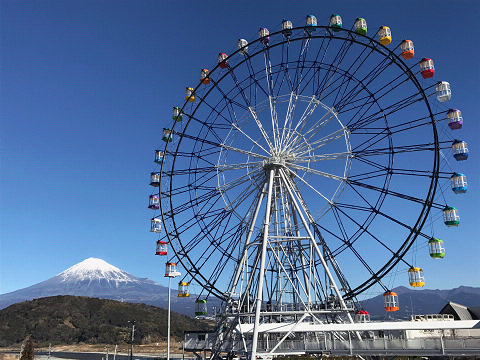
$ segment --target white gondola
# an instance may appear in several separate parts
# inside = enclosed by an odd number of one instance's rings
[[[177,264],[175,263],[168,262],[166,263],[165,272],[165,277],[170,277],[170,278],[179,276],[181,275],[180,272],[177,271]]]
[[[150,179],[150,186],[157,187],[161,186],[160,185],[160,175],[157,173],[153,173],[152,171]]]
[[[281,25],[282,27],[282,32],[283,36],[288,37],[292,35],[292,30],[291,30],[293,26],[292,27],[292,22],[288,20],[283,20]]]
[[[150,231],[156,233],[161,233],[162,227],[162,223],[161,219],[156,218],[152,218],[151,221],[151,227]]]
[[[247,55],[248,53],[248,41],[244,39],[239,39],[237,43],[238,48],[241,55]]]
[[[442,81],[437,83],[436,88],[436,94],[438,101],[442,102],[449,101],[451,98],[451,92],[450,85],[447,81]]]

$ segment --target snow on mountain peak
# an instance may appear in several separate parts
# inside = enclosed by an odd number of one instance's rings
[[[71,267],[56,276],[62,278],[61,282],[72,282],[74,283],[86,280],[90,282],[95,281],[99,281],[103,279],[110,283],[111,281],[117,285],[120,282],[124,283],[129,282],[137,282],[136,278],[101,259],[95,258],[89,258]]]

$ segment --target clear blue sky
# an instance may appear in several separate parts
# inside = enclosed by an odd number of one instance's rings
[[[471,158],[461,164],[461,172],[467,175],[469,184],[468,194],[456,196],[448,190],[449,203],[460,209],[461,223],[457,229],[447,229],[440,220],[435,223],[435,235],[445,241],[447,256],[441,261],[430,260],[427,252],[421,265],[427,276],[426,288],[450,289],[460,285],[480,286],[479,257],[480,253],[479,162],[480,147],[478,142],[480,81],[479,59],[480,7],[477,1],[357,1],[353,2],[323,1],[128,1],[39,1],[2,0],[1,5],[1,106],[0,293],[10,292],[42,281],[89,257],[97,257],[138,277],[148,277],[164,285],[169,283],[163,276],[164,264],[154,254],[157,237],[149,232],[151,213],[147,206],[152,189],[149,185],[150,172],[154,170],[154,150],[161,145],[161,129],[171,117],[171,107],[182,105],[185,87],[197,85],[200,68],[214,68],[218,52],[230,52],[235,49],[238,38],[255,39],[260,26],[278,30],[283,17],[301,25],[307,14],[315,14],[320,24],[326,24],[332,12],[341,15],[344,22],[351,24],[358,16],[366,19],[371,30],[385,24],[392,29],[394,43],[406,38],[414,41],[416,53],[434,59],[439,80],[449,81],[453,91],[452,101],[447,105],[462,110],[464,125],[460,137],[468,142]],[[394,286],[408,285],[406,275],[396,276]]]

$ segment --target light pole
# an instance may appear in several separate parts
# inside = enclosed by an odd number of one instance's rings
[[[171,299],[170,301],[171,291],[171,279],[181,275],[181,273],[177,271],[176,264],[174,263],[167,262],[166,265],[165,273],[165,277],[169,277],[168,296],[168,315],[167,336],[167,360],[170,360],[170,307]]]
[[[133,321],[129,321],[129,323],[132,323],[132,327],[131,342],[131,347],[130,360],[133,360],[133,343],[134,339],[135,323],[135,319],[131,320]]]

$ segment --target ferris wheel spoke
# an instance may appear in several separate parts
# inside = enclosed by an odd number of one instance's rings
[[[250,173],[243,174],[243,175],[232,180],[227,183],[225,183],[220,186],[218,186],[218,190],[222,192],[228,191],[233,189],[238,186],[244,186],[246,181],[250,179],[253,181],[258,181],[263,175],[263,171],[260,169],[256,169],[256,170]]]
[[[249,110],[251,114],[254,119],[256,124],[262,135],[264,140],[265,140],[268,145],[270,149],[270,151],[268,152],[262,148],[262,150],[266,151],[268,155],[269,154],[272,153],[273,149],[275,149],[274,145],[271,142],[270,138],[266,132],[254,109],[253,108],[249,108]]]
[[[270,151],[267,150],[261,145],[256,141],[254,140],[239,127],[235,124],[232,123],[232,127],[237,130],[237,131],[243,135],[251,142],[266,153],[266,154],[270,154],[272,150],[272,145],[261,123],[256,115],[256,114],[252,108],[249,109],[263,136],[270,148]]]
[[[171,206],[170,209],[166,209],[161,213],[168,217],[172,217],[180,214],[190,209],[193,205],[198,206],[203,203],[207,204],[212,203],[214,199],[218,200],[220,194],[216,188],[212,187],[207,191],[203,191],[202,195],[198,195],[194,200],[196,201],[190,200],[181,202],[175,206]],[[176,194],[179,195],[183,193],[187,193],[191,191],[191,187],[184,187],[185,190]],[[165,196],[170,197],[169,194]]]
[[[332,201],[326,197],[311,185],[301,177],[299,176],[294,172],[289,169],[288,169],[290,174],[293,175],[300,181],[307,186],[317,194],[321,197],[331,206],[333,205]],[[333,179],[338,180],[338,179],[333,177],[333,175],[328,176],[324,175],[323,176],[329,177]]]
[[[218,144],[219,147],[224,149],[227,150],[235,152],[239,154],[241,154],[253,157],[253,158],[257,158],[265,160],[269,159],[269,156],[262,155],[249,151],[230,146],[223,143],[222,144]]]
[[[400,86],[410,80],[408,76],[402,73],[395,78],[391,81],[378,89],[370,93],[370,96],[375,97],[377,101],[381,99],[395,90]],[[340,101],[335,103],[334,107],[340,111],[346,106],[355,102],[354,98],[355,99],[359,93],[357,90],[361,84],[363,87],[363,80],[360,80],[349,92],[349,93],[342,97]],[[353,75],[349,75],[348,77],[350,81]]]
[[[301,48],[299,52],[299,55],[296,61],[295,72],[293,83],[294,92],[298,94],[300,85],[303,80],[302,76],[304,68],[304,65],[308,51],[308,49],[310,42],[310,38],[304,36],[302,40]]]
[[[365,119],[363,116],[369,108],[353,123],[348,122],[347,126],[352,129],[352,131],[358,128],[364,127],[375,122],[376,121],[381,120],[386,116],[390,115],[405,108],[423,100],[417,97],[418,93],[408,97],[379,111],[373,114],[368,115]]]
[[[352,185],[361,187],[378,192],[383,194],[395,196],[395,197],[414,202],[421,204],[424,204],[425,200],[394,191],[376,186],[371,185],[355,180],[356,181],[350,180],[348,180],[349,185]]]
[[[272,128],[273,144],[270,143],[270,139],[269,142],[270,148],[272,152],[278,151],[279,147],[278,136],[278,120],[276,106],[276,97],[274,87],[273,77],[271,64],[269,50],[268,45],[264,52],[265,73],[267,84],[268,94],[268,98],[270,110],[270,116],[272,124]],[[264,133],[263,126],[261,129],[262,133]],[[269,137],[264,134],[264,135],[267,139]],[[259,127],[261,124],[259,121]]]
[[[295,151],[299,151],[308,148],[312,145],[316,145],[326,138],[319,139],[309,144],[304,144],[297,148],[296,149],[297,144],[301,142],[304,138],[307,141],[311,140],[317,133],[333,119],[335,118],[335,114],[331,114],[329,117],[325,118],[325,116],[331,113],[327,113],[309,129],[305,131],[303,135],[298,134],[292,135],[289,143],[287,149],[295,149]],[[334,133],[326,136],[326,137],[334,135],[336,133],[341,132],[345,130],[345,128],[341,128],[343,129],[338,130]],[[343,133],[340,137],[344,137]]]
[[[256,192],[258,192],[259,186],[256,186],[248,185],[239,195],[228,203],[226,204],[226,208],[233,211],[237,209],[240,205],[248,201],[249,198]]]
[[[347,232],[343,224],[341,217],[337,208],[333,206],[332,210],[342,235],[341,237],[335,236],[345,244],[345,248],[348,248],[355,256],[370,274],[372,276],[374,275],[374,271],[363,258],[357,250],[353,244],[350,237],[347,234]],[[334,260],[336,258],[332,255],[331,255]]]
[[[370,231],[362,224],[358,222],[352,217],[343,210],[341,204],[337,204],[337,209],[347,218],[359,228],[364,233],[368,235],[379,244],[388,251],[394,257],[398,259],[398,261],[402,260],[400,256],[393,250],[382,241]],[[349,246],[341,246],[333,251],[333,256],[337,256]],[[394,221],[399,225],[409,228],[408,226],[398,221]],[[385,215],[381,212],[377,211],[376,214]],[[355,243],[355,241],[349,241],[349,245]]]
[[[326,145],[339,139],[344,139],[350,131],[347,128],[343,127],[334,132],[319,139],[311,142],[307,145],[303,145],[296,148],[294,148],[295,152],[299,157],[303,156],[308,153],[316,150]],[[307,139],[308,141],[311,137]]]
[[[293,120],[293,116],[298,99],[298,97],[296,94],[295,96],[293,92],[290,92],[289,102],[288,103],[288,107],[285,118],[284,125],[282,131],[281,138],[280,136],[281,151],[285,151],[285,145],[284,147],[285,142],[286,130],[287,128],[290,129],[292,125]]]
[[[290,167],[295,168],[293,169],[304,171],[304,172],[313,174],[321,176],[343,182],[347,181],[347,179],[346,178],[331,174],[314,169],[313,169],[296,164],[290,164]],[[294,172],[290,171],[291,173],[296,175]]]
[[[315,94],[316,94],[320,100],[324,97],[324,92],[330,85],[339,68],[346,56],[353,43],[345,41],[342,45],[340,49],[331,63],[328,69],[323,78],[319,84],[318,89]],[[347,38],[351,35],[347,34]]]
[[[352,130],[352,134],[357,135],[370,135],[375,136],[382,135],[386,135],[390,136],[394,134],[398,134],[405,131],[411,131],[419,127],[427,126],[431,126],[431,121],[427,120],[423,122],[419,122],[425,119],[420,119],[416,120],[410,121],[386,128],[376,127],[364,127]]]
[[[435,151],[435,144],[431,143],[426,144],[407,145],[401,146],[394,146],[387,148],[370,148],[373,146],[367,146],[369,147],[360,150],[352,149],[352,157],[360,160],[361,159],[367,157],[385,155],[391,155],[393,151],[396,154],[416,152],[422,151]]]
[[[354,158],[354,155],[350,152],[344,152],[340,153],[322,154],[317,155],[295,156],[295,157],[291,162],[294,164],[298,163],[313,162],[323,161],[330,160],[346,159],[350,159]]]
[[[232,217],[232,213],[223,209],[218,209],[208,214],[204,214],[201,216],[196,217],[196,221],[202,226],[201,231],[189,241],[184,243],[183,248],[184,253],[181,255],[188,255],[188,253],[197,250],[208,252],[208,250],[214,251],[216,249],[231,256],[232,255],[229,240],[233,235],[230,234],[236,229],[226,227]],[[208,239],[208,246],[199,247],[199,243],[201,243],[201,239]],[[183,232],[187,232],[189,229],[189,224],[186,223],[183,227]],[[219,230],[223,232],[224,236],[216,236]],[[198,262],[194,262],[194,264],[198,264]]]
[[[211,79],[215,89],[217,89],[221,96],[224,103],[227,108],[233,108],[233,105],[237,106],[244,110],[248,110],[248,105],[245,105],[235,100],[236,96],[238,96],[238,93],[234,95],[231,90],[227,95],[223,90],[222,90],[219,84],[219,83],[212,79]],[[240,95],[244,95],[241,92],[241,87],[238,87],[238,90],[240,90]],[[215,107],[210,106],[211,110],[215,110]],[[203,101],[205,101],[205,99],[203,98],[199,98]]]
[[[282,149],[284,150],[291,146],[290,143],[295,142],[297,139],[292,140],[296,132],[302,132],[304,127],[308,121],[315,110],[319,103],[315,96],[311,96],[307,106],[297,122],[294,128],[292,130],[293,121],[292,116],[295,109],[296,102],[298,101],[298,95],[291,94],[289,107],[285,123],[286,124],[284,128],[292,129],[289,135],[285,137],[283,141],[283,145]],[[317,121],[317,124],[321,124],[324,120],[328,113],[326,113],[321,119]],[[295,99],[295,101],[292,100]]]
[[[263,162],[257,161],[252,161],[254,162],[240,163],[236,164],[216,165],[213,169],[221,171],[236,170],[247,168],[257,168],[261,166]]]
[[[246,60],[247,67],[249,74],[248,80],[253,80],[255,92],[254,102],[253,105],[255,106],[257,105],[256,98],[257,91],[255,90],[259,89],[264,96],[268,98],[268,90],[265,90],[260,81],[257,77],[257,73],[255,72],[254,67],[252,63],[252,59],[249,55]]]

